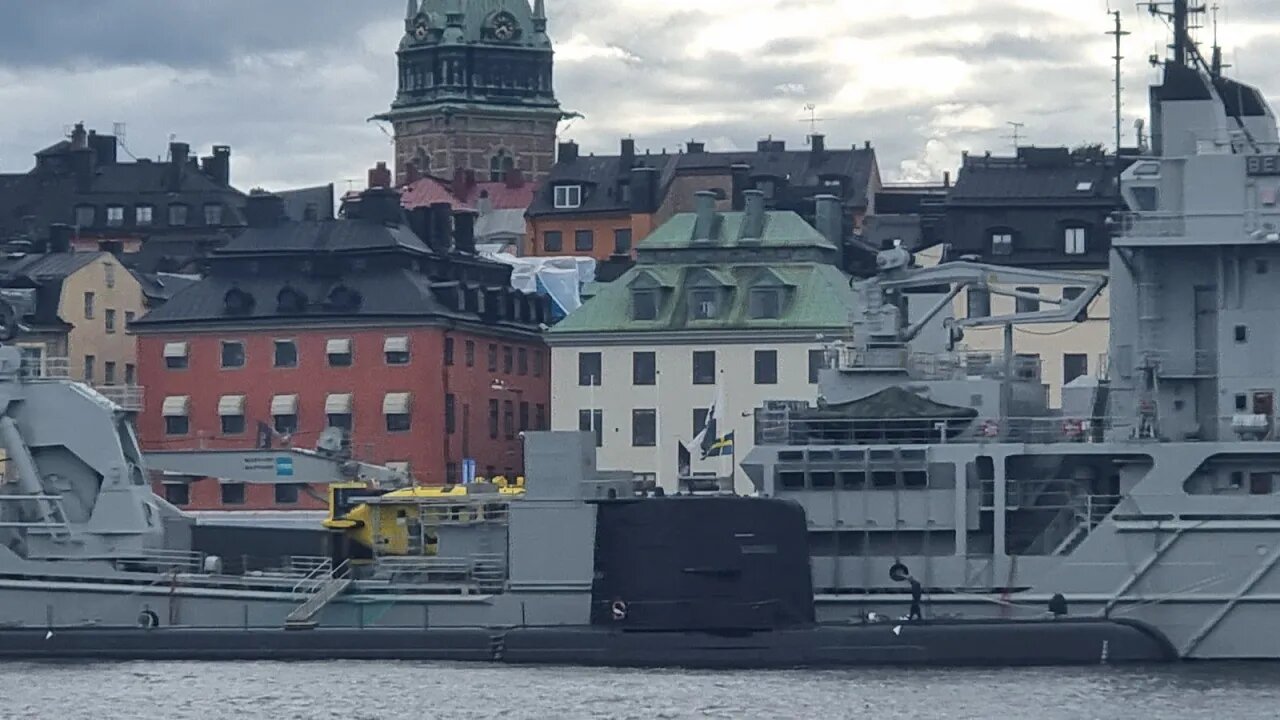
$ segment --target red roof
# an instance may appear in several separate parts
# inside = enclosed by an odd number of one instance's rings
[[[532,183],[515,176],[509,181],[474,181],[474,174],[457,174],[452,182],[432,176],[423,177],[402,187],[402,205],[407,208],[427,206],[436,203],[448,203],[456,209],[466,209],[477,210],[481,198],[488,197],[491,209],[527,209],[533,200],[536,188]]]

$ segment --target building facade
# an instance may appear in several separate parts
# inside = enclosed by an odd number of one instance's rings
[[[0,287],[7,291],[27,294],[32,303],[24,309],[23,325],[27,328],[14,342],[24,351],[27,372],[82,380],[128,409],[140,409],[142,394],[137,369],[135,342],[127,333],[128,324],[144,313],[145,297],[138,280],[121,266],[116,257],[107,252],[73,252],[70,247],[71,228],[56,225],[50,232],[54,243],[49,247],[35,247],[36,252],[10,253],[0,264]]]
[[[410,0],[405,19],[405,32],[397,53],[399,70],[398,92],[390,110],[376,118],[393,125],[397,184],[405,184],[413,173],[447,176],[457,169],[473,171],[488,180],[500,181],[508,170],[517,169],[536,182],[546,175],[554,161],[556,130],[562,114],[553,89],[553,47],[547,35],[547,19],[543,0],[536,0],[532,10],[527,0],[489,0],[485,2],[458,2],[454,0]]]
[[[1037,269],[1092,273],[1107,273],[1111,234],[1110,216],[1121,207],[1118,191],[1116,158],[1091,149],[1023,148],[1014,157],[966,156],[956,182],[947,197],[944,220],[946,247],[942,260],[974,256],[983,262]],[[1015,332],[1014,350],[1025,358],[1038,360],[1052,406],[1061,406],[1062,386],[1082,376],[1104,374],[1109,335],[1109,299],[1105,290],[1091,305],[1087,316],[1076,323],[1026,326]],[[957,316],[1000,315],[1037,304],[974,290],[955,300]],[[1002,353],[1003,337],[1000,327],[967,330],[964,344],[972,351]],[[1049,302],[1082,290],[1066,282],[1055,286],[1010,288],[1042,295]]]
[[[97,133],[77,123],[68,138],[36,153],[36,166],[26,174],[0,176],[0,241],[47,242],[46,228],[57,223],[74,227],[73,246],[78,250],[109,250],[133,267],[149,271],[178,271],[226,240],[243,226],[244,195],[231,186],[231,147],[215,146],[208,157],[196,158],[187,143],[171,142],[168,161],[139,160],[121,161],[117,137]]]
[[[815,197],[828,194],[840,199],[845,238],[857,231],[867,214],[874,212],[874,196],[881,183],[874,150],[869,144],[853,148],[828,148],[822,135],[812,135],[806,149],[788,150],[784,141],[761,140],[753,152],[709,152],[703,143],[691,142],[677,154],[637,154],[634,140],[623,139],[618,155],[582,155],[577,143],[560,143],[556,165],[535,196],[528,213],[530,228],[525,255],[585,255],[603,261],[621,256],[630,258],[637,244],[674,215],[694,211],[693,198],[701,191],[714,193],[717,212],[744,210],[744,191],[756,188],[763,193],[767,209],[795,212],[810,223],[815,222]]]
[[[755,410],[769,400],[815,401],[824,339],[845,335],[854,302],[848,276],[839,268],[840,202],[835,196],[818,199],[818,213],[826,233],[818,232],[793,211],[766,211],[762,191],[746,190],[743,212],[718,212],[712,191],[699,193],[696,212],[677,214],[637,247],[637,265],[620,278],[599,288],[598,293],[546,334],[552,350],[553,429],[595,431],[601,467],[653,475],[667,490],[677,487],[679,442],[689,443],[700,430],[715,398],[719,395],[719,432],[735,434],[738,458],[753,447]],[[750,482],[726,459],[702,459],[694,448],[694,473],[733,474],[736,489],[746,492]]]
[[[421,485],[457,482],[471,462],[478,476],[522,473],[519,431],[549,426],[549,359],[537,327],[549,318],[545,300],[510,289],[509,267],[481,259],[474,253],[473,214],[418,209],[406,221],[397,191],[375,186],[348,207],[346,219],[301,223],[282,221],[278,199],[266,194],[249,198],[249,229],[211,257],[209,274],[133,324],[139,347],[139,374],[150,387],[137,426],[146,449],[290,447],[310,448],[335,439],[357,460],[402,467]],[[248,488],[235,481],[171,479],[158,490],[183,507],[202,510],[303,509],[323,506],[323,487],[310,487],[302,477],[275,487]]]

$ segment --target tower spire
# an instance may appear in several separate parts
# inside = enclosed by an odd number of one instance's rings
[[[418,0],[408,0],[406,16],[406,21],[411,21],[415,19],[418,13]]]
[[[534,31],[538,33],[545,33],[547,26],[547,21],[545,5],[545,0],[535,0],[534,5],[532,19]]]

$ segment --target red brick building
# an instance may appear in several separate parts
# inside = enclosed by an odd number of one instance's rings
[[[137,422],[142,442],[147,449],[237,449],[270,446],[314,447],[328,428],[339,428],[355,459],[382,464],[404,464],[419,484],[440,484],[460,478],[464,460],[474,459],[477,475],[521,473],[519,431],[549,426],[549,364],[539,328],[550,317],[545,299],[511,289],[509,267],[481,259],[474,254],[474,214],[439,208],[416,208],[406,218],[396,191],[376,186],[348,205],[345,219],[299,223],[283,221],[278,197],[255,194],[246,208],[250,229],[213,255],[207,277],[131,325],[138,338],[138,374],[147,389],[146,405]],[[189,484],[169,482],[156,489],[183,507],[194,509],[303,509],[323,507],[323,488],[307,487],[299,482],[251,487],[226,479],[202,479]],[[390,178],[373,172],[374,184],[385,185]]]

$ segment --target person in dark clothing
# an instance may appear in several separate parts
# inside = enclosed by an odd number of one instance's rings
[[[908,581],[910,585],[912,600],[908,620],[922,620],[921,600],[922,596],[922,585],[913,577],[909,577]]]

